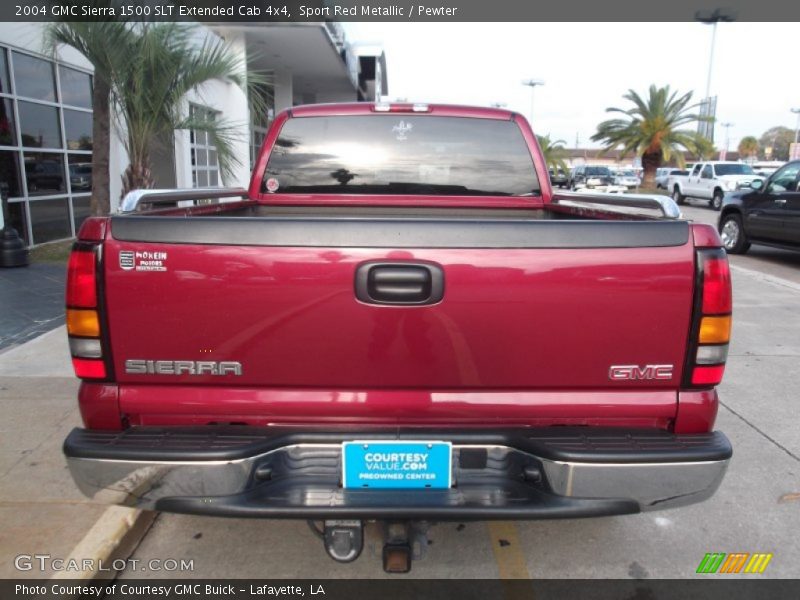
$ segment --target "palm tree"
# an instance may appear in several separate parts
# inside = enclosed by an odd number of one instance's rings
[[[161,139],[170,139],[176,129],[190,129],[209,134],[210,144],[216,146],[222,177],[226,179],[239,161],[233,153],[233,143],[240,138],[247,125],[211,116],[186,112],[186,94],[214,78],[231,82],[247,93],[254,114],[266,114],[266,98],[263,92],[269,83],[265,77],[247,70],[247,66],[222,39],[207,36],[200,41],[197,27],[175,23],[108,23],[93,21],[84,23],[58,22],[47,26],[46,45],[53,51],[62,43],[80,51],[95,67],[95,81],[93,94],[94,128],[92,214],[108,214],[110,207],[108,155],[112,112],[128,153],[129,164],[122,176],[122,196],[135,189],[154,187],[151,169],[151,149]]]
[[[568,168],[565,161],[567,152],[564,146],[566,142],[563,140],[551,140],[549,133],[548,135],[537,135],[538,142],[547,167],[553,169],[554,174],[559,170],[567,174]]]
[[[92,22],[52,22],[46,27],[44,35],[45,50],[54,55],[59,45],[65,45],[73,47],[91,62],[94,68],[92,95],[93,116],[92,169],[92,188],[90,206],[92,215],[107,215],[110,210],[109,161],[111,130],[111,114],[110,109],[112,90],[132,56],[129,49],[132,43],[132,32],[126,24],[120,21]]]
[[[740,158],[748,158],[757,156],[759,149],[759,144],[757,139],[753,136],[745,136],[740,141],[738,148]]]
[[[248,72],[243,59],[236,55],[224,40],[208,36],[201,42],[197,42],[197,29],[179,23],[146,23],[138,25],[136,41],[136,60],[132,61],[126,73],[125,84],[116,88],[113,99],[116,105],[129,162],[123,177],[122,196],[132,190],[153,187],[154,183],[151,171],[151,148],[160,139],[170,139],[175,130],[188,129],[208,134],[210,145],[215,146],[223,179],[229,176],[239,161],[234,153],[233,144],[242,137],[241,131],[247,131],[246,123],[230,121],[202,111],[186,111],[185,95],[211,80],[218,79],[232,82],[249,96],[253,113],[264,114],[266,100],[261,92],[268,82],[261,74]]]
[[[646,101],[632,89],[622,97],[634,104],[628,109],[609,107],[606,112],[622,113],[625,117],[605,121],[599,124],[596,134],[590,139],[604,142],[606,151],[622,145],[622,155],[633,152],[642,159],[644,170],[644,187],[655,187],[655,171],[663,162],[670,160],[674,153],[680,167],[685,163],[681,148],[694,153],[706,152],[711,144],[696,132],[680,128],[692,122],[708,119],[691,112],[698,105],[690,105],[692,93],[690,92],[679,96],[678,91],[672,92],[669,86],[659,88],[651,84]]]
[[[717,150],[713,143],[707,138],[701,135],[698,135],[696,143],[696,149],[695,151],[699,160],[711,160],[717,154]]]

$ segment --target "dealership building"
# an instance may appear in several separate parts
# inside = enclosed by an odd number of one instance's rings
[[[92,65],[77,52],[63,46],[55,57],[43,54],[43,24],[0,22],[0,184],[8,187],[10,221],[30,246],[73,237],[89,213],[92,176]],[[268,73],[273,87],[267,119],[254,123],[246,94],[229,81],[213,80],[187,96],[184,110],[220,116],[240,128],[235,150],[239,165],[228,180],[223,180],[215,147],[202,132],[176,131],[172,140],[161,140],[151,158],[157,188],[225,187],[248,186],[250,170],[271,119],[277,112],[298,104],[375,100],[388,94],[385,55],[380,47],[349,44],[339,23],[247,24],[202,25],[205,34],[220,36],[256,70]],[[111,209],[115,212],[121,200],[121,176],[128,162],[121,138],[116,132],[112,138],[110,157]]]

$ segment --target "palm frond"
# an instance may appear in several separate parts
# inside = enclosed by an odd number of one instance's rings
[[[566,156],[565,140],[552,140],[549,135],[537,135],[537,140],[546,163],[547,167],[556,170],[568,171],[566,160]]]
[[[632,104],[630,108],[608,107],[605,112],[622,114],[619,118],[611,119],[601,122],[591,139],[602,143],[604,151],[620,149],[623,156],[632,153],[640,157],[647,155],[651,171],[655,171],[653,165],[677,155],[679,162],[683,163],[683,155],[681,149],[696,153],[708,152],[710,143],[695,132],[680,129],[690,123],[710,120],[694,112],[698,105],[692,105],[692,91],[682,94],[668,86],[660,87],[651,84],[645,98],[632,89],[630,89],[622,96]],[[654,164],[653,158],[658,157]]]

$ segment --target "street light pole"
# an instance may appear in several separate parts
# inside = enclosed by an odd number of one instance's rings
[[[530,117],[531,123],[533,122],[534,92],[535,86],[544,86],[544,81],[535,79],[522,80],[522,85],[531,87],[531,112]]]
[[[735,20],[735,15],[722,9],[718,8],[711,12],[699,11],[695,13],[695,20],[712,26],[712,34],[706,86],[705,95],[701,103],[707,107],[707,116],[712,117],[712,121],[709,124],[711,135],[707,136],[709,140],[713,139],[713,129],[714,125],[713,118],[711,114],[711,86],[715,48],[717,24],[720,22],[731,22]]]
[[[792,113],[797,114],[797,118],[796,123],[794,141],[796,143],[800,142],[800,139],[797,138],[800,132],[800,108],[793,108],[790,109]]]
[[[720,123],[720,125],[725,129],[726,133],[725,138],[725,154],[727,160],[727,155],[729,147],[729,129],[735,124],[730,122]]]
[[[715,20],[711,22],[712,28],[712,33],[707,78],[705,93],[704,98],[709,100],[710,96],[711,82],[712,76],[715,45],[717,25],[718,21]]]

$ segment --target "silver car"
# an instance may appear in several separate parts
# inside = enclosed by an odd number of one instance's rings
[[[613,184],[619,186],[623,186],[627,188],[632,188],[640,186],[641,182],[639,178],[633,170],[624,170],[618,172],[614,175]]]

